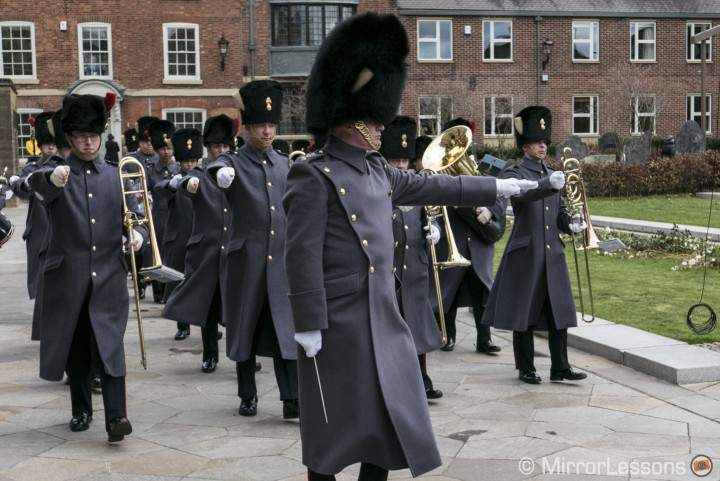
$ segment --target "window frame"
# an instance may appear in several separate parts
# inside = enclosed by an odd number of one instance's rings
[[[302,47],[319,47],[329,33],[336,24],[357,14],[357,3],[349,3],[340,1],[330,2],[324,2],[319,0],[304,2],[270,2],[271,8],[271,46],[279,48]],[[292,23],[291,7],[304,7],[304,23],[302,32],[303,42],[299,44],[290,42],[292,27]],[[322,33],[321,38],[319,43],[310,43],[311,37],[310,7],[322,7],[322,23],[321,27]],[[276,18],[277,13],[281,9],[288,9],[287,16],[287,31],[288,39],[287,44],[283,45],[277,43],[278,32]],[[326,7],[338,7],[338,18],[336,23],[330,28],[328,28]],[[350,17],[345,17],[342,10],[346,8],[353,9]]]
[[[163,33],[164,74],[164,80],[169,82],[186,81],[201,81],[200,66],[200,33],[199,24],[175,22],[175,23],[162,23]],[[169,58],[170,52],[168,48],[169,36],[169,28],[194,30],[195,34],[195,69],[196,71],[194,75],[170,75],[169,70]],[[185,65],[191,65],[189,63]]]
[[[706,25],[707,29],[712,28],[713,27],[712,22],[689,22],[686,23],[686,40],[687,44],[686,53],[686,61],[692,63],[701,62],[701,54],[700,50],[703,43],[695,44],[691,44],[691,36],[701,32],[696,32],[696,28],[702,25]],[[706,62],[712,62],[712,36],[707,39],[706,48]],[[695,50],[694,46],[697,46],[698,52],[698,58],[690,58],[690,54],[692,51],[692,57],[695,57]],[[692,31],[697,33],[691,33],[690,28],[692,27]]]
[[[168,120],[168,114],[177,114],[181,113],[185,114],[190,113],[194,114],[198,113],[202,113],[202,119],[198,127],[189,127],[185,125],[185,121],[182,125],[178,125],[174,120],[170,120],[175,124],[176,129],[179,130],[185,128],[196,128],[202,133],[207,116],[207,111],[205,108],[189,107],[173,107],[162,109],[162,120]]]
[[[417,58],[418,62],[454,62],[454,56],[453,25],[453,20],[445,18],[418,18],[416,22],[416,34],[417,38],[416,42],[417,54]],[[450,29],[449,48],[450,54],[449,58],[442,58],[441,53],[442,40],[440,32],[440,23],[449,23]],[[435,36],[433,40],[426,38],[421,39],[420,34],[420,28],[421,22],[426,23],[435,22]],[[435,58],[421,58],[421,52],[420,45],[422,43],[433,43],[436,48],[436,54]]]
[[[599,62],[599,21],[595,20],[573,20],[572,25],[572,61],[575,62],[582,63]],[[588,49],[591,55],[591,58],[586,59],[574,57],[576,52],[575,45],[577,43],[588,44]],[[578,40],[575,35],[576,25],[580,26],[582,24],[586,24],[590,30],[590,39],[588,40],[582,39]]]
[[[573,135],[599,135],[599,122],[600,118],[599,113],[599,95],[591,95],[593,94],[581,95],[572,95],[572,129]],[[590,132],[577,132],[575,129],[575,122],[576,118],[590,118]],[[586,114],[584,113],[580,114],[576,112],[575,103],[577,99],[584,99],[586,98],[590,100],[590,112]]]
[[[483,20],[482,25],[482,58],[483,62],[514,62],[514,24],[512,19],[495,19],[493,20]],[[501,22],[510,24],[510,40],[505,40],[497,41],[494,34],[495,28],[495,24]],[[494,53],[495,49],[494,48],[496,43],[508,43],[510,47],[510,58],[495,58]],[[485,53],[485,28],[486,24],[490,24],[491,28],[490,48],[491,56],[490,58],[486,58]]]
[[[78,23],[78,53],[79,75],[79,79],[113,79],[112,45],[112,28],[111,23],[95,22]],[[90,28],[105,27],[107,32],[107,38],[108,48],[107,52],[108,58],[108,75],[88,75],[84,73],[84,67],[85,65],[83,59],[84,52],[83,47],[83,28],[87,27]]]
[[[442,132],[442,127],[444,123],[453,118],[452,116],[453,108],[453,100],[451,96],[432,95],[419,95],[417,99],[418,103],[418,135],[427,135],[433,137]],[[421,105],[422,99],[436,99],[437,103],[437,108],[434,114],[422,113]],[[437,134],[424,133],[422,130],[423,126],[423,121],[428,119],[433,119]],[[450,102],[450,114],[446,120],[443,120],[443,100]]]
[[[657,23],[654,21],[632,21],[630,24],[630,62],[657,62]],[[652,41],[639,39],[637,32],[641,25],[653,25],[653,37]],[[636,58],[639,54],[641,44],[642,45],[648,45],[653,44],[653,57],[650,59]],[[633,30],[635,30],[634,40],[633,43]]]
[[[646,130],[639,131],[640,117],[652,117],[653,123],[653,128],[651,132],[654,136],[656,132],[657,124],[657,104],[655,95],[649,94],[644,95],[636,95],[632,97],[631,102],[632,111],[631,114],[631,135],[642,135]],[[644,113],[646,112],[640,113],[638,110],[638,102],[640,98],[648,98],[652,99],[652,103],[653,109],[652,114]]]
[[[35,22],[19,21],[0,21],[0,78],[7,78],[17,80],[37,80],[37,58],[35,40]],[[32,75],[4,75],[4,65],[3,55],[4,51],[2,48],[1,37],[2,27],[30,27],[30,33],[32,64]]]
[[[695,109],[695,99],[700,97],[702,95],[698,93],[699,94],[686,94],[686,120],[695,120],[700,126],[701,114],[702,114],[701,110],[696,112]],[[706,135],[711,134],[712,132],[712,93],[706,93]],[[697,115],[697,121],[695,118]]]
[[[30,133],[28,135],[24,136],[22,132],[23,126],[27,126],[29,133],[31,130],[30,124],[26,122],[24,123],[21,122],[21,115],[27,115],[30,117],[37,116],[38,114],[43,112],[43,110],[38,108],[17,108],[16,113],[17,131],[18,129],[17,142],[15,148],[18,153],[18,159],[26,161],[31,156],[28,156],[25,148],[25,144],[30,137]]]
[[[490,138],[499,138],[505,136],[514,136],[514,124],[513,120],[514,116],[514,97],[511,95],[501,95],[488,95],[483,98],[483,136]],[[510,99],[510,112],[505,114],[497,113],[496,104],[497,99]],[[509,119],[510,131],[509,133],[499,133],[497,130],[497,119],[505,118]],[[487,102],[489,99],[491,105],[490,120],[490,132],[486,130],[487,125],[486,120],[488,119]]]

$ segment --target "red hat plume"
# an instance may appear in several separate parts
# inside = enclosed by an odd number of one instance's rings
[[[34,128],[35,126],[35,118],[31,117],[29,117],[28,120],[29,125]]]
[[[105,96],[104,101],[105,107],[107,112],[111,112],[110,111],[115,104],[116,99],[116,95],[110,92],[107,92]]]
[[[234,135],[237,135],[239,131],[240,122],[238,118],[234,118]]]
[[[475,121],[471,120],[470,119],[471,129],[471,130],[474,135],[475,131],[476,125]]]

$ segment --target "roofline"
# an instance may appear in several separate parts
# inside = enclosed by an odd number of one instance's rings
[[[577,17],[583,18],[592,17],[631,18],[675,18],[698,19],[717,19],[720,15],[720,13],[671,12],[620,12],[598,11],[572,11],[558,12],[536,11],[501,10],[444,9],[401,9],[398,10],[399,16],[499,16],[506,17],[510,16],[521,17]]]

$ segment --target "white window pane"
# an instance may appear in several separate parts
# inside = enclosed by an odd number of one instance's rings
[[[428,21],[418,21],[418,34],[419,38],[423,38],[434,39],[436,38],[436,23]]]

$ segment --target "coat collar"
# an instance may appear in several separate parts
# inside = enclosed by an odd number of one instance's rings
[[[267,160],[272,165],[273,165],[282,160],[282,156],[278,152],[271,148],[264,152],[256,148],[248,142],[240,148],[238,153],[243,153],[245,157],[260,165],[263,160]]]
[[[378,155],[376,151],[369,151],[352,146],[340,140],[331,135],[324,149],[330,155],[343,161],[362,173],[366,173],[368,171],[368,167],[366,157],[374,153]]]
[[[521,162],[520,165],[532,171],[539,172],[537,173],[547,172],[547,168],[543,162],[538,162],[530,159],[526,157],[524,157]]]
[[[177,163],[173,160],[166,165],[163,165],[158,159],[157,161],[150,164],[154,170],[158,173],[161,173],[166,168],[169,172],[173,170],[173,165]]]
[[[80,173],[84,168],[88,167],[92,167],[96,172],[100,172],[105,165],[106,165],[103,159],[102,160],[98,154],[92,161],[84,161],[80,159],[76,156],[74,152],[71,152],[66,159],[66,162],[74,173]]]

